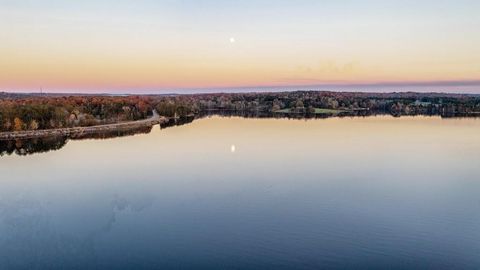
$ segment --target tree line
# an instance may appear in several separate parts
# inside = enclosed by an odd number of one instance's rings
[[[126,121],[132,121],[148,118],[155,109],[161,116],[180,118],[206,112],[219,111],[275,113],[287,109],[290,113],[305,114],[315,113],[317,109],[339,110],[347,112],[361,110],[368,112],[388,113],[394,115],[434,114],[443,115],[466,115],[480,113],[480,97],[476,95],[448,94],[436,93],[364,93],[342,92],[298,91],[294,92],[262,93],[226,93],[160,96],[156,95],[109,96],[101,95],[76,96],[58,95],[37,95],[0,93],[0,131],[15,131],[98,125]]]

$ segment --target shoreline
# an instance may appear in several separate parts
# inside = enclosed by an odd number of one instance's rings
[[[60,128],[55,129],[35,130],[4,132],[0,132],[0,140],[30,139],[48,137],[60,136],[73,138],[83,136],[89,134],[93,134],[108,131],[125,131],[145,127],[150,127],[159,124],[168,123],[169,118],[158,115],[154,110],[153,116],[147,119],[127,122],[123,122],[108,124],[84,127]]]
[[[179,119],[160,116],[155,110],[152,117],[146,119],[134,121],[107,124],[84,127],[60,128],[54,129],[32,130],[18,131],[0,132],[0,141],[4,141],[22,139],[30,139],[50,137],[68,137],[74,139],[87,135],[105,132],[124,131],[129,131],[145,127],[152,127],[158,124],[162,125],[171,122],[169,121]],[[414,116],[437,116],[443,118],[463,118],[480,117],[480,112],[475,112],[464,114],[454,114],[450,115],[434,114],[401,114],[395,115],[390,113],[380,112],[369,115],[365,115],[351,114],[357,112],[366,112],[370,110],[353,110],[349,111],[342,111],[338,113],[315,113],[311,114],[296,112],[273,112],[265,114],[271,117],[277,118],[300,119],[320,119],[338,117],[365,117],[383,115],[389,115],[393,117]],[[248,114],[237,113],[239,111],[212,109],[196,115],[189,115],[189,117],[208,116],[212,113],[216,115],[225,116],[222,112],[232,116],[249,117]],[[262,113],[257,114],[253,113],[250,117],[254,115],[261,118]]]

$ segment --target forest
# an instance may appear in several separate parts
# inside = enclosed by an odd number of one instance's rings
[[[0,93],[0,131],[15,131],[62,128],[67,127],[90,126],[143,119],[152,115],[154,109],[162,116],[173,118],[179,118],[217,111],[239,113],[257,113],[270,114],[282,117],[301,117],[319,114],[328,116],[343,115],[356,115],[389,114],[396,116],[407,115],[414,115],[469,116],[480,114],[480,96],[463,94],[425,93],[372,93],[350,92],[297,91],[295,92],[256,93],[230,93],[175,95],[130,95],[120,96],[106,95],[24,94]]]

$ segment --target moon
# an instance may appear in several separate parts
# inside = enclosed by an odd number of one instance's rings
[[[231,153],[235,153],[236,149],[236,146],[235,145],[231,145],[231,149],[230,147]]]
[[[229,39],[230,43],[235,43],[236,39],[235,41],[235,38],[232,37]]]

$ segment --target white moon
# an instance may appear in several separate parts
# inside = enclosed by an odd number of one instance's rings
[[[236,146],[235,145],[231,145],[231,149],[230,149],[232,153],[235,153],[236,149]]]
[[[235,38],[231,37],[230,39],[230,43],[235,43]]]

